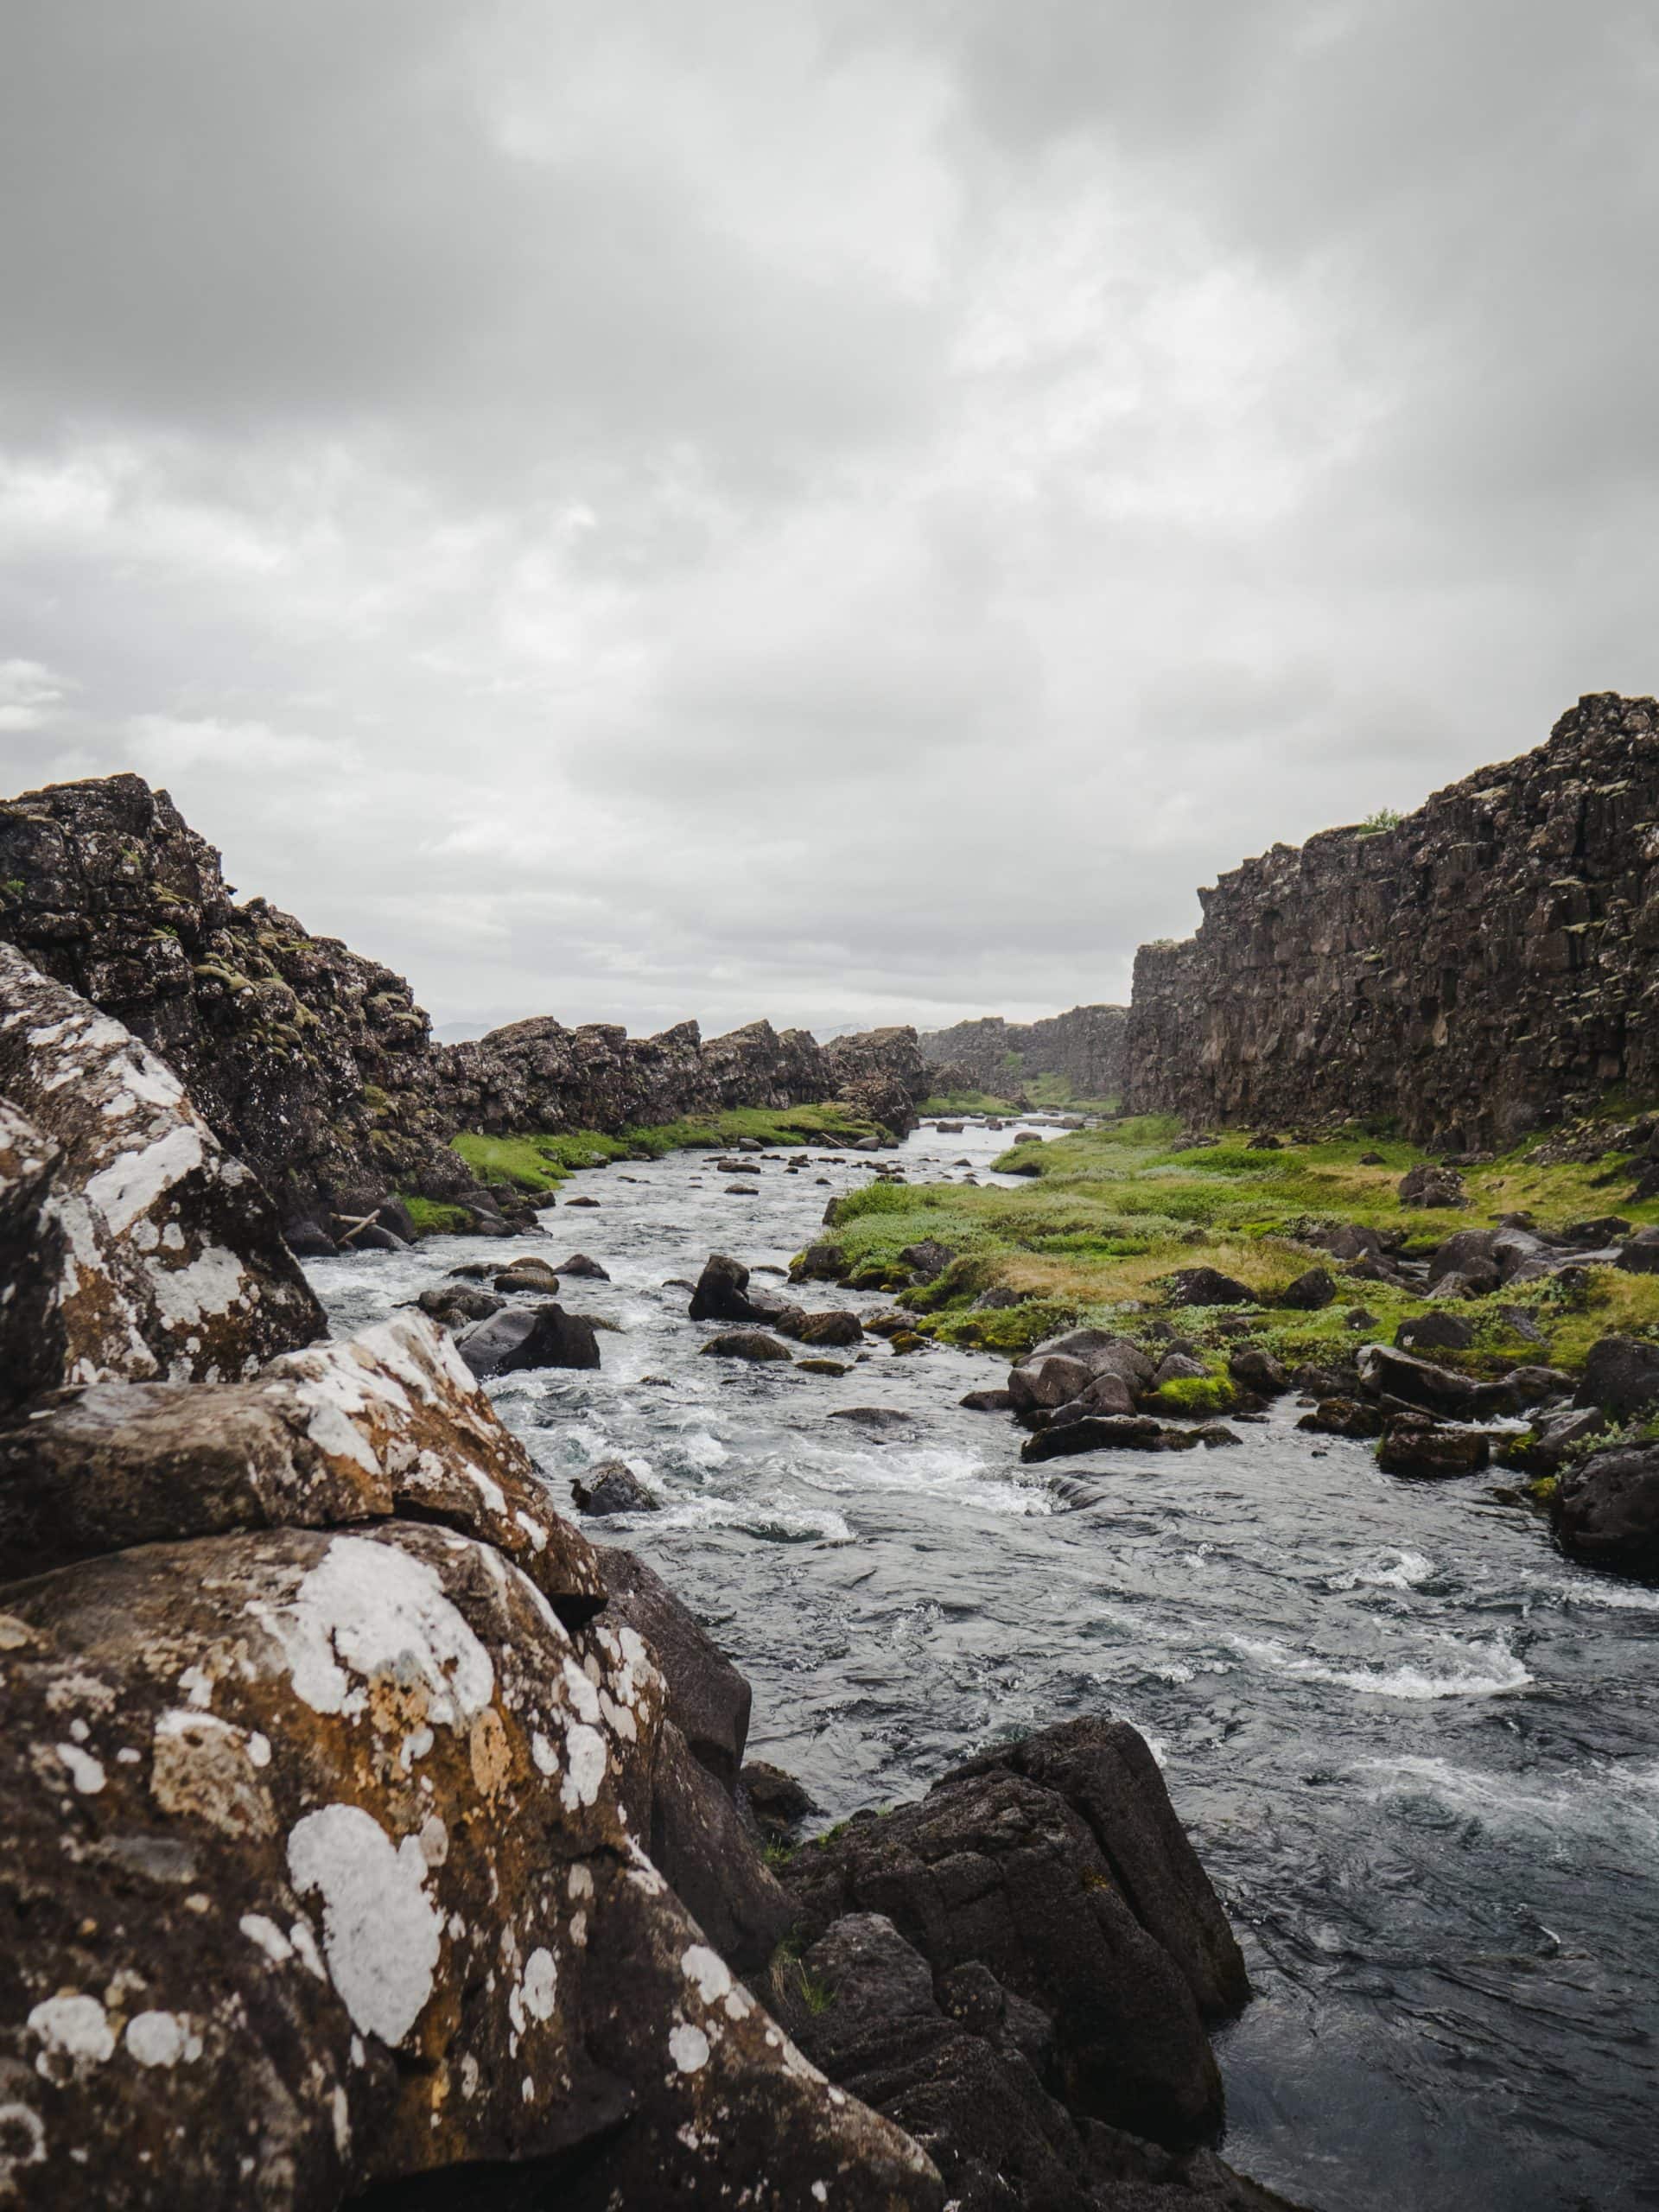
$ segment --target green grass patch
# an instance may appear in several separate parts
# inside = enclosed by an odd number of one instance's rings
[[[708,1116],[683,1118],[667,1124],[629,1128],[615,1135],[589,1131],[529,1133],[503,1137],[464,1131],[450,1142],[482,1184],[507,1185],[533,1194],[554,1190],[573,1173],[626,1158],[660,1157],[677,1149],[727,1146],[749,1137],[772,1149],[784,1150],[810,1145],[847,1147],[877,1132],[874,1123],[833,1103],[782,1109],[732,1109]]]
[[[1306,1241],[1319,1228],[1351,1221],[1406,1236],[1408,1253],[1423,1255],[1460,1228],[1493,1225],[1503,1213],[1527,1211],[1546,1229],[1614,1211],[1638,1225],[1659,1221],[1659,1201],[1626,1202],[1636,1166],[1605,1181],[1611,1162],[1543,1164],[1537,1137],[1484,1167],[1465,1171],[1465,1207],[1425,1211],[1400,1205],[1397,1184],[1425,1155],[1417,1147],[1362,1128],[1316,1141],[1256,1151],[1243,1138],[1180,1151],[1172,1116],[1122,1119],[1002,1155],[1037,1171],[1014,1189],[958,1185],[870,1185],[838,1203],[833,1235],[872,1284],[899,1275],[902,1247],[933,1237],[958,1255],[936,1283],[899,1294],[940,1339],[1016,1357],[1050,1334],[1086,1322],[1133,1332],[1166,1313],[1162,1280],[1181,1267],[1208,1265],[1240,1278],[1268,1302],[1311,1265],[1328,1264],[1338,1284],[1336,1301],[1317,1313],[1274,1310],[1252,1334],[1287,1365],[1334,1363],[1370,1337],[1390,1338],[1402,1319],[1427,1310],[1427,1300],[1385,1283],[1348,1278]],[[1461,1355],[1434,1355],[1480,1375],[1541,1362],[1574,1370],[1596,1339],[1612,1332],[1659,1337],[1659,1278],[1598,1268],[1578,1292],[1553,1279],[1456,1307],[1478,1329],[1474,1346]],[[1224,1314],[1172,1316],[1196,1343],[1219,1351]],[[995,1286],[1023,1294],[1025,1303],[1004,1309],[974,1312],[975,1299]],[[1540,1332],[1541,1343],[1502,1316],[1513,1309]],[[1345,1317],[1357,1308],[1375,1318],[1357,1332]]]

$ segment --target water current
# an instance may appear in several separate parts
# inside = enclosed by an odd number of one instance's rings
[[[461,1262],[533,1248],[554,1262],[580,1248],[609,1269],[611,1282],[568,1282],[563,1302],[618,1325],[601,1335],[602,1371],[512,1376],[491,1389],[568,1512],[569,1478],[599,1459],[624,1457],[661,1500],[662,1510],[588,1524],[594,1536],[638,1548],[702,1617],[755,1686],[751,1750],[799,1776],[827,1821],[917,1794],[969,1751],[1071,1715],[1103,1710],[1141,1729],[1245,1946],[1256,1999],[1217,2040],[1230,2101],[1226,2155],[1244,2171],[1322,2212],[1611,2212],[1659,2203],[1659,1592],[1566,1562],[1532,1515],[1494,1502],[1486,1479],[1408,1484],[1379,1473],[1366,1445],[1299,1434],[1292,1400],[1230,1450],[1094,1456],[1022,1469],[1016,1428],[957,1402],[1003,1376],[989,1359],[940,1347],[899,1357],[877,1338],[842,1379],[701,1357],[684,1287],[712,1250],[778,1269],[815,1234],[826,1198],[865,1181],[868,1160],[746,1163],[741,1197],[709,1157],[687,1153],[584,1174],[523,1246],[449,1238],[414,1251],[318,1262],[308,1270],[340,1331],[382,1316]],[[962,1135],[920,1130],[900,1154],[912,1181],[988,1170],[1005,1138],[970,1126]],[[881,1434],[830,1414],[855,1406],[909,1416]],[[822,1287],[805,1301],[872,1312],[888,1301]]]

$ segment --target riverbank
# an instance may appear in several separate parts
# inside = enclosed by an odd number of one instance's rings
[[[1166,1279],[1177,1271],[1209,1268],[1246,1286],[1268,1311],[1257,1338],[1283,1363],[1315,1362],[1354,1338],[1348,1315],[1363,1309],[1376,1336],[1447,1305],[1446,1287],[1390,1277],[1427,1262],[1459,1231],[1489,1230],[1519,1216],[1547,1235],[1592,1225],[1601,1243],[1584,1245],[1586,1255],[1659,1221],[1659,1198],[1630,1196],[1644,1163],[1633,1151],[1570,1160],[1547,1137],[1451,1173],[1454,1203],[1427,1208],[1402,1201],[1400,1186],[1411,1172],[1433,1165],[1419,1147],[1359,1133],[1303,1143],[1286,1136],[1263,1149],[1239,1133],[1194,1141],[1173,1116],[1144,1116],[1012,1147],[995,1156],[995,1169],[1021,1177],[1018,1188],[993,1188],[958,1179],[873,1185],[840,1200],[823,1237],[843,1255],[846,1277],[893,1290],[925,1336],[1016,1357],[1065,1328],[1098,1325],[1140,1336],[1163,1312]],[[1593,1342],[1611,1333],[1659,1333],[1659,1275],[1590,1263],[1563,1280],[1558,1270],[1455,1300],[1473,1342],[1444,1357],[1477,1374],[1497,1374],[1522,1359],[1577,1372]],[[1282,1306],[1286,1288],[1320,1263],[1331,1273],[1336,1294],[1313,1311]],[[930,1240],[950,1248],[950,1262],[933,1281],[918,1286],[903,1251]],[[1224,1311],[1197,1306],[1183,1313],[1183,1332],[1218,1348]],[[1332,1255],[1328,1240],[1344,1227],[1369,1232],[1387,1256]],[[1010,1302],[985,1306],[986,1294],[1001,1293]]]

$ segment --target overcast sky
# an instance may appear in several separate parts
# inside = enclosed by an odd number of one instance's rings
[[[0,79],[0,747],[6,789],[130,767],[168,788],[238,883],[404,970],[435,1018],[848,1022],[1036,1012],[1125,995],[1135,943],[1193,926],[1196,886],[1265,846],[1395,804],[1535,743],[1581,691],[1659,688],[1659,31],[1643,0],[10,0]]]

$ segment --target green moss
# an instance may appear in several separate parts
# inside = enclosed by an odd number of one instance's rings
[[[1013,1101],[987,1093],[972,1090],[960,1092],[931,1094],[917,1110],[924,1117],[951,1116],[968,1114],[985,1114],[994,1116],[1014,1116],[1020,1110]]]
[[[405,1208],[419,1236],[440,1234],[463,1233],[472,1226],[472,1216],[466,1208],[432,1200],[416,1195],[399,1193],[399,1203]]]
[[[630,1128],[615,1135],[588,1131],[530,1133],[504,1137],[465,1131],[452,1140],[452,1146],[482,1183],[507,1185],[531,1194],[556,1189],[571,1173],[627,1158],[659,1157],[677,1149],[719,1147],[749,1137],[779,1151],[814,1144],[842,1148],[876,1133],[873,1123],[834,1103],[772,1111],[738,1108],[705,1117],[690,1117],[665,1124]]]
[[[1187,1417],[1202,1417],[1230,1410],[1237,1395],[1231,1383],[1221,1376],[1206,1377],[1186,1377],[1166,1382],[1152,1393],[1149,1405],[1154,1409]]]

